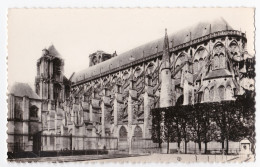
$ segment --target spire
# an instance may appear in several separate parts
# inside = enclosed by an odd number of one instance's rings
[[[164,44],[163,50],[166,51],[164,50],[169,50],[169,42],[167,33],[167,29],[165,29],[165,33]]]
[[[165,68],[169,68],[169,60],[170,62],[169,55],[169,41],[167,33],[167,29],[165,29],[165,35],[163,49],[163,55],[162,60]]]

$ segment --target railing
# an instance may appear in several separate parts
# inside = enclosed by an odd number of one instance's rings
[[[158,143],[154,143],[151,138],[145,138],[133,137],[131,143],[132,141],[131,146],[132,146],[131,150],[132,148],[132,153],[140,154],[141,153],[158,153],[160,152],[159,145]]]
[[[108,154],[108,151],[118,150],[118,138],[112,137],[92,137],[72,135],[47,135],[37,134],[33,135],[32,141],[28,142],[14,142],[18,139],[21,141],[25,140],[27,141],[29,140],[25,138],[31,136],[28,134],[8,134],[8,158],[11,159],[19,158],[46,157],[64,156],[69,155],[78,155],[101,154]],[[15,141],[10,141],[12,139]]]

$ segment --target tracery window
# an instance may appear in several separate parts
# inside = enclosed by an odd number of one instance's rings
[[[224,47],[223,43],[219,42],[217,43],[216,44],[213,49],[214,61],[213,65],[214,63],[213,69],[218,69],[223,67],[223,59],[221,59],[221,55],[225,56],[224,55],[225,51],[225,47]]]

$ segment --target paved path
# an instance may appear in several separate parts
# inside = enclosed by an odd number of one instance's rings
[[[183,154],[160,154],[144,155],[140,155],[134,154],[136,155],[120,154],[110,154],[106,155],[92,155],[70,156],[51,157],[31,158],[26,158],[11,160],[9,161],[22,162],[76,162],[129,162],[141,163],[148,162],[159,162],[163,163],[168,162],[181,162],[185,163],[196,162],[212,162],[210,163],[219,162],[253,162],[255,159],[253,155],[249,157],[245,156],[233,155],[224,156],[220,155],[205,155]]]
[[[52,157],[48,157],[30,158],[23,158],[11,160],[8,161],[13,162],[55,162],[73,162],[80,161],[78,162],[84,161],[97,160],[112,159],[125,158],[127,159],[128,157],[143,156],[141,155],[137,155],[119,154],[107,154],[105,155],[86,155],[70,156],[66,156]]]
[[[204,155],[184,154],[179,154],[181,155],[175,154],[154,154],[150,155],[144,156],[139,156],[124,158],[108,159],[98,160],[94,160],[90,162],[132,162],[138,163],[153,162],[159,162],[163,163],[168,162],[181,162],[185,163],[198,162],[212,162],[210,163],[219,162],[232,162],[230,163],[239,162],[252,162],[254,161],[254,157],[253,156],[249,157],[236,155],[230,155],[226,156],[218,155]]]

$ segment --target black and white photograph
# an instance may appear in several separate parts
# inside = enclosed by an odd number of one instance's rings
[[[199,162],[218,163],[229,163],[255,162],[256,147],[255,116],[255,75],[255,45],[254,8],[125,8],[39,9],[14,9],[8,9],[8,54],[7,129],[6,133],[7,161],[12,162],[157,162],[195,163]]]

